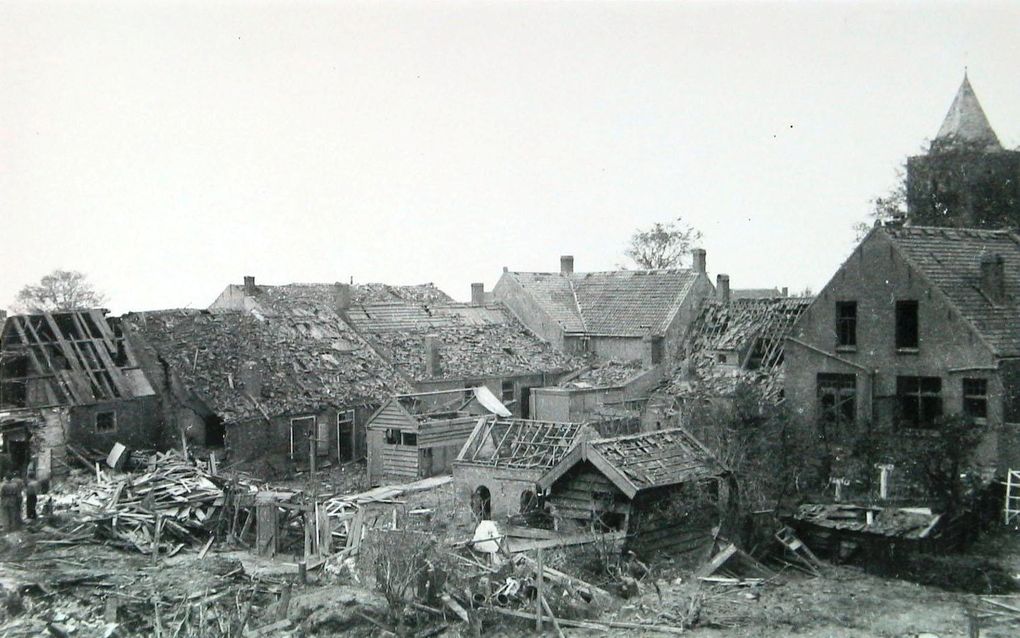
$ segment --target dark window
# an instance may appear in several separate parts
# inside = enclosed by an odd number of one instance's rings
[[[897,377],[897,397],[899,412],[899,422],[902,427],[922,429],[930,429],[934,427],[937,420],[942,414],[941,379],[937,377],[902,377]]]
[[[896,347],[899,349],[917,349],[919,341],[918,320],[918,302],[913,300],[902,300],[896,302]]]
[[[402,444],[406,446],[417,446],[417,438],[416,433],[408,432],[402,432]]]
[[[852,374],[819,373],[817,377],[818,423],[823,437],[837,436],[846,432],[856,419],[856,377]]]
[[[966,417],[977,420],[977,419],[984,420],[987,416],[987,379],[964,378],[962,382],[963,388],[963,412]]]
[[[97,432],[112,432],[116,430],[116,413],[112,411],[107,412],[99,412],[95,414],[95,428]]]
[[[857,305],[856,301],[842,301],[836,303],[836,323],[837,347],[855,347],[857,343],[856,337]]]
[[[401,438],[401,431],[394,429],[386,429],[386,444],[396,445],[400,444]]]
[[[508,381],[504,380],[501,386],[501,399],[504,404],[512,402],[514,399],[514,383],[512,380]]]

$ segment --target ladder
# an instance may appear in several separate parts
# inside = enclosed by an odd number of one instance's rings
[[[818,576],[821,576],[822,563],[800,539],[796,535],[790,527],[785,526],[775,533],[775,538],[781,543],[797,558],[808,567],[811,572]]]
[[[1009,525],[1020,517],[1020,470],[1010,470],[1007,472],[1006,493],[1004,507],[1004,524]]]

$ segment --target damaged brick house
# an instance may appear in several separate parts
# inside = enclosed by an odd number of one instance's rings
[[[672,357],[705,298],[714,294],[714,288],[706,273],[705,250],[695,249],[693,268],[669,270],[628,270],[584,273],[574,272],[573,256],[561,256],[560,272],[504,272],[494,289],[494,297],[505,304],[529,329],[565,352],[592,355],[598,361],[645,361],[648,368]]]
[[[1017,440],[1020,404],[1020,240],[1010,232],[998,231],[886,225],[873,228],[800,318],[786,347],[786,396],[804,426],[815,430],[822,440],[839,440],[867,424],[910,449],[925,437],[937,436],[938,419],[944,415],[961,414],[985,432],[977,451],[977,461],[1000,472],[1020,466]]]
[[[487,303],[482,284],[472,285],[472,303],[458,303],[430,284],[415,286],[387,286],[379,284],[295,284],[276,286],[255,285],[254,278],[246,277],[246,286],[229,286],[210,308],[243,310],[264,316],[276,312],[286,313],[295,303],[305,304],[307,311],[332,316],[352,329],[418,393],[485,385],[517,416],[529,416],[531,389],[546,385],[582,366],[581,362],[556,350],[522,325],[501,303]]]
[[[7,318],[0,334],[0,408],[4,451],[21,467],[33,459],[42,475],[63,473],[67,468],[67,444],[107,451],[117,441],[133,447],[159,447],[163,433],[162,421],[156,395],[140,366],[134,350],[124,337],[120,320],[107,317],[105,310],[90,309],[73,311],[15,315]]]
[[[682,423],[684,413],[705,401],[720,403],[730,400],[741,384],[756,387],[765,401],[777,403],[783,399],[783,382],[786,338],[791,334],[796,322],[812,302],[812,298],[787,296],[726,298],[726,285],[721,285],[716,298],[706,301],[688,333],[679,358],[664,387],[657,392],[653,404],[660,414],[656,417],[664,422],[671,416],[680,415]]]
[[[273,475],[309,465],[312,453],[318,462],[355,460],[364,456],[366,448],[364,426],[371,414],[394,391],[411,389],[335,315],[297,302],[287,313],[277,313],[266,307],[252,312],[227,311],[175,310],[129,314],[125,318],[127,332],[162,397],[166,421],[194,447],[222,451],[230,465]]]

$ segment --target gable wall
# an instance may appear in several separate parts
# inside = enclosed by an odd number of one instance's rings
[[[505,304],[510,311],[531,331],[560,350],[564,350],[564,332],[562,328],[534,299],[509,273],[504,273],[499,280],[493,290],[493,295],[495,299]]]

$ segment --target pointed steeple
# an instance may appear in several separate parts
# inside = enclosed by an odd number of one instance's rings
[[[1003,150],[985,115],[965,71],[964,79],[944,120],[933,142],[933,146],[941,145],[952,146],[954,142],[982,147],[986,150]]]

